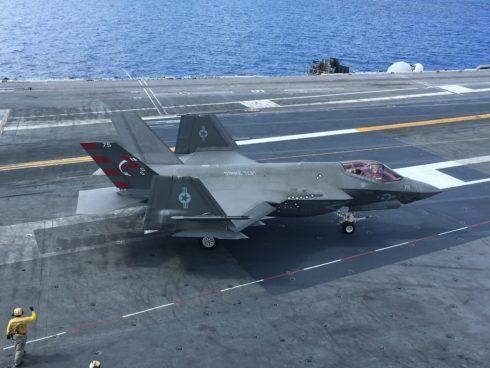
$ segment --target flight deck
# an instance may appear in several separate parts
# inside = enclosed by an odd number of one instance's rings
[[[31,325],[26,362],[29,367],[85,367],[94,358],[109,367],[230,367],[284,366],[297,367],[486,367],[490,356],[490,143],[490,71],[456,71],[397,74],[374,73],[301,77],[251,77],[183,79],[150,79],[131,76],[123,80],[12,81],[0,84],[0,312],[5,323],[13,306],[36,306],[39,321]],[[259,162],[379,160],[404,175],[411,175],[443,189],[440,195],[393,210],[368,212],[369,218],[359,223],[355,234],[342,234],[335,214],[306,218],[274,218],[244,231],[250,239],[222,241],[212,252],[201,249],[196,240],[167,237],[157,232],[145,235],[134,228],[134,209],[119,210],[109,215],[76,215],[78,191],[112,186],[106,177],[92,175],[98,168],[78,142],[117,140],[110,114],[126,111],[136,112],[170,146],[175,146],[180,115],[191,113],[216,113],[236,141],[242,154]],[[0,368],[12,362],[13,351],[8,339],[0,345]]]

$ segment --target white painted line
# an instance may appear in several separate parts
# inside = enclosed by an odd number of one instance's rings
[[[374,90],[362,91],[339,93],[316,95],[301,96],[281,97],[267,99],[272,102],[277,101],[296,99],[321,98],[319,97],[330,97],[348,95],[371,94],[376,93],[380,93],[400,91],[416,90],[420,88],[413,88],[392,89],[378,90]],[[172,108],[200,107],[201,106],[215,106],[231,104],[240,104],[244,101],[229,101],[225,102],[221,102],[198,104],[175,105],[167,106],[163,107],[167,109]],[[296,103],[291,105],[278,105],[281,107],[298,106]],[[451,94],[448,92],[438,92],[440,93]]]
[[[464,183],[460,186],[471,185],[483,183],[490,182],[490,178],[484,178],[486,179],[474,180],[475,181],[462,182]]]
[[[302,99],[327,97],[338,96],[354,95],[363,94],[384,93],[389,92],[394,92],[405,91],[418,90],[421,88],[415,87],[409,88],[387,89],[381,90],[361,91],[349,92],[335,93],[315,95],[302,96],[280,97],[269,99],[272,100],[283,100]]]
[[[40,338],[31,340],[28,340],[27,343],[28,344],[45,340],[58,337],[63,335],[67,333],[65,331],[56,334]],[[4,351],[10,349],[14,348],[13,344],[12,346],[10,346],[3,348]]]
[[[280,136],[261,138],[236,141],[237,145],[246,145],[275,142],[295,140],[322,137],[340,135],[347,134],[360,133],[355,129],[341,129],[343,130],[326,131],[310,133],[299,134]]]
[[[17,116],[12,119],[32,119],[36,118],[53,117],[62,116],[81,115],[100,114],[104,114],[118,112],[140,111],[151,110],[155,110],[155,108],[139,108],[131,109],[111,110],[89,111],[84,112],[62,113],[58,114],[42,115],[23,116]]]
[[[472,181],[464,181],[437,170],[442,169],[486,162],[490,162],[490,155],[481,156],[458,160],[433,163],[428,164],[394,169],[403,176],[430,184],[440,189],[445,189],[463,186],[490,182],[490,178],[486,178]]]
[[[465,165],[476,164],[490,161],[490,155],[485,155],[487,156],[479,156],[470,158],[455,160],[453,161],[461,165]]]
[[[466,226],[461,228],[460,228],[444,232],[437,234],[439,236],[448,234],[464,230],[468,229],[468,227]]]
[[[110,119],[102,119],[98,120],[78,121],[68,121],[55,123],[37,124],[27,125],[11,126],[6,127],[3,131],[9,131],[28,130],[48,128],[69,127],[89,125],[100,124],[105,124],[110,123]]]
[[[457,85],[440,85],[442,86],[437,86],[440,88],[450,92],[458,94],[465,93],[473,92],[473,90],[469,88],[463,86]]]
[[[260,283],[264,281],[264,279],[260,279],[248,283],[242,284],[235,286],[227,288],[220,290],[220,292],[224,292],[232,290],[239,288],[248,286],[253,284]]]
[[[303,267],[303,271],[307,271],[313,269],[323,267],[332,264],[337,263],[342,261],[342,259],[338,259],[333,261],[332,261],[316,265],[304,268]]]
[[[125,69],[123,69],[125,73],[126,73],[129,78],[129,79],[133,80],[133,78],[129,72]],[[132,92],[134,92],[133,90]]]
[[[256,100],[240,101],[241,104],[249,108],[255,109],[256,108],[269,108],[280,107],[280,105],[272,101],[267,99],[262,99],[264,100]]]
[[[153,91],[149,86],[148,89],[151,93],[154,98],[157,102],[158,104],[161,108],[163,112],[163,114],[166,114],[167,113],[165,109],[162,105]]]
[[[174,305],[175,303],[172,303],[174,302],[163,305],[162,305],[144,310],[122,316],[122,318],[128,318],[137,315],[149,312],[155,310],[160,309]]]
[[[441,85],[436,87],[443,89],[452,93],[459,94],[474,93],[485,92],[489,92],[490,88],[480,88],[474,89],[466,87],[459,85]]]
[[[2,113],[2,118],[0,122],[0,135],[2,135],[4,130],[5,130],[9,116],[11,110],[9,109],[5,109],[7,110],[0,110]]]
[[[388,246],[383,248],[375,249],[375,252],[379,252],[394,248],[409,244],[409,242],[404,242],[402,243],[397,244],[390,246]]]
[[[159,114],[162,114],[158,107],[155,103],[147,90],[144,86],[141,80],[142,79],[138,79],[138,82],[143,89],[147,96],[150,100]],[[126,70],[124,69],[125,72],[132,81],[133,79],[133,78],[130,73]],[[154,96],[159,105],[161,106],[161,105],[157,98]],[[145,80],[145,85],[148,85]]]
[[[297,104],[286,105],[282,105],[282,107],[294,107],[323,105],[334,104],[346,104],[364,102],[370,102],[383,101],[396,100],[416,98],[425,97],[439,96],[446,95],[451,95],[451,92],[434,92],[432,93],[413,94],[405,95],[387,96],[381,97],[363,98],[359,99],[341,100],[328,101]]]
[[[342,90],[345,90],[345,88],[341,87],[337,87],[335,88],[306,88],[288,89],[284,89],[283,92],[295,92],[299,93],[318,92],[322,91],[325,92],[330,92]]]
[[[139,79],[138,81],[143,88],[143,89],[147,96],[150,100],[160,115],[161,113],[161,111],[160,111],[155,103],[151,97],[149,93],[146,88],[143,87],[143,85]]]
[[[142,119],[146,121],[150,120],[154,120],[171,119],[180,118],[180,115],[170,114],[168,115],[163,115],[149,116],[141,117]]]

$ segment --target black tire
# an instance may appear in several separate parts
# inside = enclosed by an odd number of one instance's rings
[[[343,232],[347,234],[352,234],[355,232],[356,228],[355,223],[351,222],[344,222],[342,225]]]
[[[212,237],[202,237],[204,238],[200,238],[199,242],[201,246],[201,247],[207,250],[211,250],[216,248],[218,241],[216,238]]]

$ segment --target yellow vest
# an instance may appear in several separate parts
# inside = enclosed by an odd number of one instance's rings
[[[32,311],[32,313],[30,317],[15,317],[9,320],[6,330],[6,335],[11,335],[9,334],[18,335],[26,335],[27,331],[27,324],[32,322],[36,320],[37,319],[37,315],[35,311]]]

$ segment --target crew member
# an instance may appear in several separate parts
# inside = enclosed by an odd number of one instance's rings
[[[6,330],[7,339],[13,339],[14,343],[15,354],[14,361],[14,366],[16,367],[20,366],[23,362],[22,358],[24,357],[25,353],[25,347],[27,340],[27,325],[32,322],[36,320],[37,315],[32,306],[29,308],[31,311],[31,317],[24,317],[24,312],[22,308],[20,307],[15,307],[12,314],[13,318],[9,320]]]
[[[101,364],[98,360],[94,360],[90,363],[89,368],[101,368]]]

